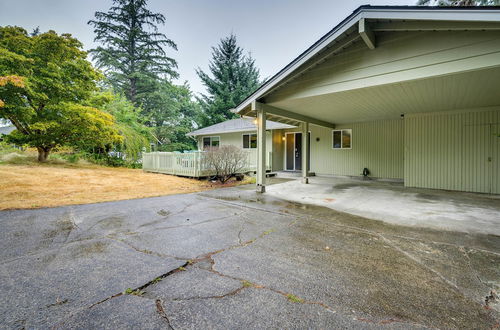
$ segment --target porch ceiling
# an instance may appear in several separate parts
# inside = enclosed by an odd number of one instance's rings
[[[287,99],[280,101],[267,103],[272,106],[318,119],[338,124],[385,119],[398,118],[402,114],[452,110],[500,105],[500,93],[498,89],[500,85],[500,67],[487,69],[418,80],[358,89],[310,97]],[[270,115],[268,119],[289,124],[296,125],[285,119]]]

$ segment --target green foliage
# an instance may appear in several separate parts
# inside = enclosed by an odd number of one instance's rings
[[[231,34],[230,36],[222,39],[217,47],[212,47],[212,59],[209,64],[210,74],[204,72],[200,69],[196,70],[198,75],[207,89],[208,95],[203,95],[200,101],[204,114],[202,125],[207,126],[221,122],[225,120],[235,118],[235,115],[229,111],[239,104],[245,98],[258,88],[259,82],[259,71],[255,66],[255,60],[249,55],[243,55],[243,49],[237,45],[236,35]]]
[[[159,143],[158,150],[163,151],[175,151],[192,150],[196,148],[196,143],[194,139],[186,136],[186,134],[193,130],[199,121],[201,110],[199,104],[193,100],[192,93],[187,85],[175,85],[168,82],[160,83],[160,88],[148,99],[150,109],[153,109],[148,117],[149,125],[153,127],[153,133]]]
[[[158,32],[158,25],[165,24],[165,17],[161,14],[148,11],[146,0],[114,0],[113,5],[108,12],[95,12],[95,19],[88,22],[94,27],[95,39],[103,45],[91,51],[98,66],[104,70],[109,82],[118,93],[123,93],[128,100],[141,109],[141,113],[145,119],[145,125],[153,128],[151,132],[154,141],[159,145],[158,149],[171,151],[178,150],[187,150],[195,148],[195,142],[184,135],[190,132],[198,121],[200,111],[197,103],[193,101],[193,97],[187,84],[179,86],[172,84],[170,80],[178,76],[175,70],[177,65],[175,60],[167,56],[165,48],[176,49],[176,44],[163,34]],[[135,148],[139,147],[137,134],[133,139]],[[125,132],[126,128],[120,127],[121,131]],[[126,141],[125,145],[130,145],[131,141]],[[127,131],[126,136],[134,132]]]
[[[165,16],[159,13],[154,13],[147,9],[147,0],[113,0],[113,5],[108,12],[95,12],[95,20],[91,20],[87,23],[94,27],[95,40],[103,45],[90,51],[99,68],[104,70],[108,79],[116,91],[124,93],[128,99],[138,106],[145,102],[152,87],[160,80],[177,76],[175,69],[177,65],[175,60],[167,56],[163,47],[177,48],[176,44],[158,31],[157,24],[165,24]]]
[[[126,161],[129,163],[136,163],[140,158],[140,154],[144,148],[149,149],[149,142],[152,138],[150,131],[150,129],[143,124],[143,120],[140,113],[140,109],[134,107],[134,105],[123,96],[119,95],[113,95],[110,103],[108,103],[102,108],[113,115],[116,121],[115,125],[123,139],[121,143],[115,145],[115,151],[123,152],[126,156]]]
[[[53,31],[31,36],[21,27],[0,27],[0,77],[19,77],[23,83],[8,82],[0,86],[0,93],[4,104],[0,106],[0,117],[9,120],[16,126],[16,130],[6,137],[7,141],[19,145],[26,145],[38,148],[40,161],[45,161],[52,150],[58,147],[68,145],[82,148],[91,144],[104,148],[121,141],[121,137],[114,127],[114,118],[109,114],[87,105],[87,100],[97,88],[96,81],[102,77],[86,59],[86,53],[81,50],[82,44],[68,34],[59,35]]]
[[[500,0],[418,0],[416,5],[431,6],[500,6]]]

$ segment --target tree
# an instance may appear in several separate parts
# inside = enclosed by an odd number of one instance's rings
[[[123,138],[122,141],[113,145],[113,151],[122,152],[125,156],[125,160],[131,164],[135,164],[140,158],[142,150],[149,147],[149,141],[152,140],[151,128],[145,126],[139,108],[134,107],[134,105],[122,95],[116,94],[110,91],[96,93],[91,100],[91,104],[96,107],[104,110],[115,118],[115,128]],[[94,152],[95,146],[90,146],[86,151]]]
[[[2,103],[0,107],[0,117],[9,120],[17,129],[7,136],[7,140],[18,145],[26,145],[38,148],[38,161],[45,161],[53,149],[64,145],[83,146],[89,143],[104,146],[122,141],[114,126],[114,117],[89,105],[87,101],[92,93],[97,89],[96,82],[101,76],[86,59],[86,53],[81,50],[82,44],[68,34],[59,35],[53,31],[31,36],[21,27],[0,27],[0,72]]]
[[[113,0],[113,5],[108,12],[95,12],[95,19],[88,22],[94,29],[95,36],[94,40],[104,45],[90,51],[98,67],[103,69],[109,81],[117,92],[122,93],[137,106],[142,106],[150,92],[155,92],[157,81],[178,76],[175,70],[177,65],[175,60],[167,56],[163,47],[178,48],[174,42],[158,31],[157,24],[165,24],[165,16],[148,10],[146,0]]]
[[[175,85],[169,82],[164,82],[160,84],[157,92],[151,94],[147,101],[149,106],[152,110],[148,118],[149,126],[153,127],[153,132],[159,144],[158,149],[164,151],[175,151],[190,150],[195,148],[196,144],[194,140],[186,136],[198,124],[201,111],[199,105],[193,98],[192,93],[187,84],[181,85]]]
[[[500,0],[418,0],[417,5],[421,5],[428,6],[426,5],[441,6],[496,6],[500,5]]]
[[[203,122],[203,126],[211,125],[229,119],[235,118],[235,115],[229,111],[236,106],[259,86],[259,71],[255,66],[255,61],[250,54],[243,56],[243,49],[237,45],[237,40],[235,35],[231,35],[221,40],[218,46],[212,48],[212,59],[209,64],[209,68],[210,74],[205,72],[198,68],[197,73],[200,78],[207,89],[208,95],[202,95],[200,101],[205,117]]]

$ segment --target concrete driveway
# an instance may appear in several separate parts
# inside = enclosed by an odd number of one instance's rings
[[[0,212],[0,328],[146,328],[150,329],[269,328],[490,328],[498,326],[499,306],[490,291],[500,287],[500,236],[399,226],[315,206],[308,206],[254,193],[252,185],[201,193],[49,209]]]

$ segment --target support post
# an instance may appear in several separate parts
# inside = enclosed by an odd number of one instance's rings
[[[309,171],[310,173],[308,157],[310,148],[310,141],[308,131],[309,133],[309,123],[307,122],[303,122],[301,126],[302,126],[302,183],[307,184],[309,183]]]
[[[265,192],[266,170],[266,113],[264,109],[259,109],[257,112],[257,164],[256,185],[257,192],[263,193]]]

